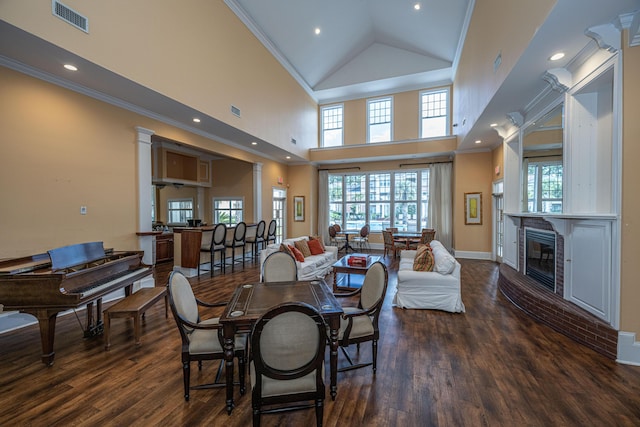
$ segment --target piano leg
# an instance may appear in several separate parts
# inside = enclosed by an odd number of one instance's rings
[[[48,309],[37,309],[33,311],[22,310],[25,312],[34,315],[37,319],[39,324],[42,348],[42,354],[41,358],[42,362],[48,366],[52,366],[54,362],[55,353],[53,349],[54,342],[56,321],[58,310]]]
[[[104,332],[104,326],[102,322],[102,315],[101,311],[102,307],[102,298],[98,298],[97,303],[96,302],[97,312],[95,319],[93,310],[94,306],[93,302],[89,302],[86,307],[86,324],[84,333],[84,337],[88,338],[100,335]]]

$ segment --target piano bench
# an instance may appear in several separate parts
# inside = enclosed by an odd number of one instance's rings
[[[134,327],[135,341],[136,345],[140,345],[140,328],[141,318],[148,308],[149,308],[163,297],[165,301],[165,317],[168,317],[168,297],[166,287],[155,287],[151,288],[142,288],[117,302],[111,306],[104,310],[104,328],[105,350],[109,350],[110,346],[110,326],[111,318],[122,318],[133,317],[134,321]]]

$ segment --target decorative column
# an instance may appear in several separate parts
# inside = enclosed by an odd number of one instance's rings
[[[256,223],[262,219],[262,168],[263,164],[258,162],[253,164],[253,178],[254,210],[253,208],[254,222]]]
[[[140,127],[136,127],[137,135],[137,150],[138,192],[138,231],[151,231],[152,222],[151,219],[152,197],[152,169],[151,146],[151,137],[155,132],[151,130]],[[139,248],[144,251],[143,262],[152,266],[155,262],[155,237],[151,235],[143,235],[138,237]],[[153,277],[148,277],[141,280],[141,287],[154,287],[154,282]]]

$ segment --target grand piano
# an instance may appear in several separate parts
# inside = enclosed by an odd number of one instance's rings
[[[16,310],[34,315],[39,323],[42,346],[42,362],[50,366],[54,361],[55,352],[53,348],[55,332],[56,319],[59,312],[77,308],[83,305],[87,306],[86,324],[84,333],[85,337],[102,334],[102,297],[114,291],[124,288],[126,295],[130,294],[133,283],[151,274],[153,268],[142,263],[143,251],[121,251],[105,250],[102,242],[89,242],[52,249],[45,253],[19,258],[0,261],[0,304],[4,304],[4,310]],[[95,301],[96,315],[92,316]]]

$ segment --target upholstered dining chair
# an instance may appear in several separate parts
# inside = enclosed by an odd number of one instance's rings
[[[388,281],[388,272],[386,267],[381,261],[373,263],[366,274],[362,286],[354,291],[346,294],[335,294],[339,297],[347,297],[359,294],[358,307],[343,306],[344,313],[341,318],[340,329],[338,335],[339,345],[349,364],[338,369],[339,372],[355,369],[372,365],[373,375],[377,371],[377,353],[379,334],[379,317],[386,293]],[[353,360],[347,350],[350,345],[356,344],[359,353],[360,343],[372,341],[372,362],[354,364]]]
[[[252,392],[253,426],[259,426],[261,414],[315,407],[317,426],[322,426],[325,393],[324,374],[324,362],[326,342],[326,325],[322,317],[313,306],[301,302],[290,302],[273,307],[256,322],[251,334],[251,346],[250,373]],[[294,406],[284,406],[290,404],[297,404]],[[314,402],[303,405],[307,401]]]
[[[431,241],[435,239],[436,232],[435,229],[423,228],[421,231],[420,244],[429,244]]]
[[[266,221],[262,220],[257,223],[255,235],[249,236],[246,238],[246,242],[251,245],[252,249],[252,253],[254,260],[258,255],[258,248],[262,249],[266,240],[265,235]]]
[[[406,241],[395,240],[391,232],[387,230],[382,230],[383,239],[384,243],[384,258],[390,250],[394,258],[397,257],[397,253],[401,250],[407,249]]]
[[[265,240],[267,245],[270,243],[276,243],[276,237],[277,239],[276,233],[277,223],[275,219],[272,219],[269,223]]]
[[[336,225],[331,225],[328,227],[328,231],[330,239],[330,244],[336,246],[340,247],[340,245],[345,243],[346,241],[346,237],[344,236],[338,236],[337,234]],[[338,229],[341,227],[337,226]]]
[[[219,266],[221,273],[225,274],[226,258],[226,243],[227,228],[225,223],[219,223],[214,227],[213,234],[211,250],[211,277],[213,277],[214,264],[215,258],[215,252],[219,253]]]
[[[277,251],[268,255],[264,260],[261,271],[261,282],[267,282],[298,281],[296,260],[289,252]]]
[[[226,249],[231,249],[231,262],[232,272],[234,271],[235,263],[236,265],[235,252],[236,248],[242,248],[242,265],[244,270],[245,264],[245,259],[246,237],[246,223],[242,222],[237,223],[234,230],[233,236],[231,240],[227,240],[225,244]]]
[[[219,381],[224,361],[224,354],[222,338],[222,327],[217,317],[204,320],[200,318],[198,306],[211,307],[223,306],[227,303],[207,303],[196,298],[189,282],[185,276],[179,271],[174,271],[170,274],[167,286],[169,303],[182,340],[182,358],[185,402],[189,400],[190,389],[204,389],[216,387],[224,387],[227,383]],[[202,369],[202,360],[221,360],[216,379],[213,383],[190,386],[190,366],[192,361],[197,361],[199,369]],[[238,334],[235,339],[234,348],[234,356],[238,361],[240,393],[245,394],[245,378],[246,352],[248,341],[247,334]]]

